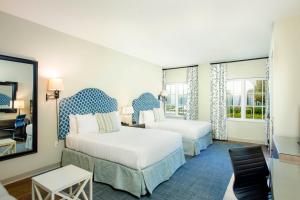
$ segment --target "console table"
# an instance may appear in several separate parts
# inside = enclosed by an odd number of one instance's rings
[[[274,134],[273,138],[273,142],[275,149],[275,157],[277,157],[278,155],[279,160],[289,162],[295,164],[299,164],[300,166],[300,146],[297,142],[299,141],[299,138],[288,137],[280,136],[275,136]]]
[[[277,159],[271,159],[269,164],[270,164],[269,168],[270,168],[272,184],[272,189],[273,199],[276,200],[294,200],[299,199],[300,195],[299,184],[300,186],[300,166],[298,165],[288,163],[281,161]]]

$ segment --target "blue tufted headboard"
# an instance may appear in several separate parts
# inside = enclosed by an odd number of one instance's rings
[[[101,90],[94,88],[88,88],[80,91],[74,95],[70,97],[62,99],[59,104],[59,134],[58,138],[64,140],[69,131],[69,115],[74,114],[105,113],[110,112],[117,111],[117,100],[107,95]]]
[[[2,105],[10,106],[11,97],[8,96],[4,94],[0,93],[0,105],[1,105],[4,106]]]
[[[151,110],[154,108],[158,108],[160,107],[160,103],[154,95],[150,93],[143,93],[143,94],[138,97],[138,98],[133,100],[132,104],[134,111],[132,118],[133,118],[133,122],[138,123],[139,121],[139,115],[140,111],[147,110]]]

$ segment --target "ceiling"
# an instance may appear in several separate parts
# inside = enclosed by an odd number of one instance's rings
[[[24,1],[16,0],[0,0],[0,10],[5,12],[51,28],[119,51],[159,65],[165,68],[169,67],[182,66],[212,62],[268,56],[273,21],[287,16],[300,14],[300,0],[75,0],[28,0]]]

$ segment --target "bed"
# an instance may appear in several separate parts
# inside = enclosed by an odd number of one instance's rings
[[[145,127],[151,129],[165,130],[180,133],[182,136],[183,145],[184,151],[186,155],[194,156],[200,154],[201,150],[206,149],[212,142],[212,130],[211,123],[206,121],[185,120],[177,119],[168,119],[160,121],[149,123],[145,123]],[[133,119],[133,123],[141,123],[140,119],[140,115],[141,111],[152,110],[156,108],[160,108],[160,103],[153,94],[149,93],[143,93],[141,96],[134,100],[133,99],[132,105],[134,110]]]
[[[69,131],[69,115],[94,113],[105,113],[112,112],[117,110],[117,104],[116,100],[106,95],[103,91],[93,88],[87,88],[68,98],[62,99],[59,106],[59,139],[66,139],[66,147],[62,153],[62,166],[72,164],[90,171],[94,173],[94,181],[108,184],[117,189],[126,191],[138,197],[150,193],[161,183],[169,179],[177,169],[185,163],[184,153],[182,143],[182,139],[180,134],[159,130],[143,129],[128,127],[121,127],[119,131],[104,134],[96,133],[75,134]]]
[[[32,138],[32,124],[30,124],[26,126],[26,136],[27,134],[26,139],[25,148],[28,149],[32,149],[32,141],[33,143]]]

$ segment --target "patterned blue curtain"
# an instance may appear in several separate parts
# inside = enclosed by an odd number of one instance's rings
[[[226,64],[213,64],[215,65],[211,65],[211,97],[210,114],[212,126],[213,133],[213,137],[216,139],[223,140],[227,140],[226,121]]]
[[[187,110],[185,118],[188,120],[197,120],[198,118],[198,66],[194,66],[196,67],[188,67],[187,70],[187,82],[188,86],[187,103]]]

